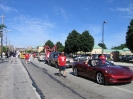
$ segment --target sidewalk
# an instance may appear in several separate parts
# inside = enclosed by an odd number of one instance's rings
[[[120,65],[125,66],[129,66],[133,67],[133,63],[129,63],[119,62],[115,62],[115,65]]]
[[[1,62],[0,60],[0,99],[40,99],[40,97],[33,86],[32,85],[32,81],[30,79],[28,74],[26,70],[22,64],[20,59],[17,59],[17,62],[15,62],[11,63],[11,59],[9,58],[10,59],[5,59],[4,62]]]

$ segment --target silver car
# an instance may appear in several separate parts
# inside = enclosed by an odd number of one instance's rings
[[[39,53],[38,58],[37,56],[38,60],[39,61],[44,61],[45,59],[45,53]]]

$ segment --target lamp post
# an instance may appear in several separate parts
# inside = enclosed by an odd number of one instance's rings
[[[104,46],[104,24],[108,23],[105,21],[103,21],[102,28],[102,43]],[[102,55],[104,51],[103,52],[104,48],[102,46]]]

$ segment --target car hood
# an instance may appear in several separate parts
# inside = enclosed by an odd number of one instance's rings
[[[111,73],[119,75],[123,75],[127,74],[127,75],[132,73],[133,74],[133,72],[131,72],[131,71],[128,67],[122,66],[106,66],[108,67],[104,67],[102,68],[106,70],[104,71],[107,71]]]

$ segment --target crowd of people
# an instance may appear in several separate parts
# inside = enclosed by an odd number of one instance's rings
[[[6,57],[7,58],[11,58],[11,64],[13,62],[17,62],[17,58],[20,58],[20,56],[22,53],[26,53],[24,54],[25,56],[24,55],[25,58],[25,62],[27,65],[28,61],[29,63],[32,56],[33,60],[36,56],[36,54],[34,53],[23,52],[17,51],[5,51],[7,52],[2,52],[1,56],[2,60],[3,63]]]

